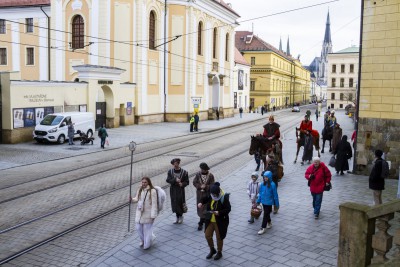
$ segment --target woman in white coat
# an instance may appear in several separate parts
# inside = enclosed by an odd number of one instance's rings
[[[140,238],[140,246],[143,246],[143,249],[147,249],[151,247],[152,242],[155,237],[153,234],[153,225],[154,221],[158,214],[158,208],[157,193],[151,182],[150,178],[144,176],[141,181],[142,185],[139,189],[137,193],[135,198],[132,198],[132,202],[137,202],[137,207],[135,219],[136,227],[137,232]]]

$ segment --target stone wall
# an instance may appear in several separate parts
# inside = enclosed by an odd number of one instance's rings
[[[373,160],[375,159],[374,152],[376,149],[380,149],[386,153],[386,160],[391,162],[390,178],[399,178],[400,152],[400,120],[390,119],[360,118],[358,126],[357,147],[356,157],[357,159],[357,173],[365,175],[369,175],[373,165]]]

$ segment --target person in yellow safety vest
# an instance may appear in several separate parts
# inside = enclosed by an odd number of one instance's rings
[[[195,120],[194,117],[194,115],[191,115],[189,122],[190,122],[190,132],[193,132],[193,128]]]

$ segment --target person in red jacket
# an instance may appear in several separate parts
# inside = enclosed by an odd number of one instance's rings
[[[311,132],[312,130],[312,122],[306,114],[303,121],[302,119],[302,121],[300,125],[300,132],[302,133],[306,133],[306,131]]]
[[[313,164],[308,167],[305,173],[305,177],[309,182],[310,191],[313,198],[313,203],[314,213],[315,219],[318,219],[322,203],[323,194],[325,185],[330,185],[331,177],[331,172],[323,162],[321,162],[319,157],[313,157]]]

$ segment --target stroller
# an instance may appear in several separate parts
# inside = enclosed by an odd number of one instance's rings
[[[86,144],[91,143],[92,146],[93,144],[93,140],[96,138],[92,137],[89,137],[84,133],[79,130],[77,132],[78,135],[79,133],[81,144],[82,145]]]

